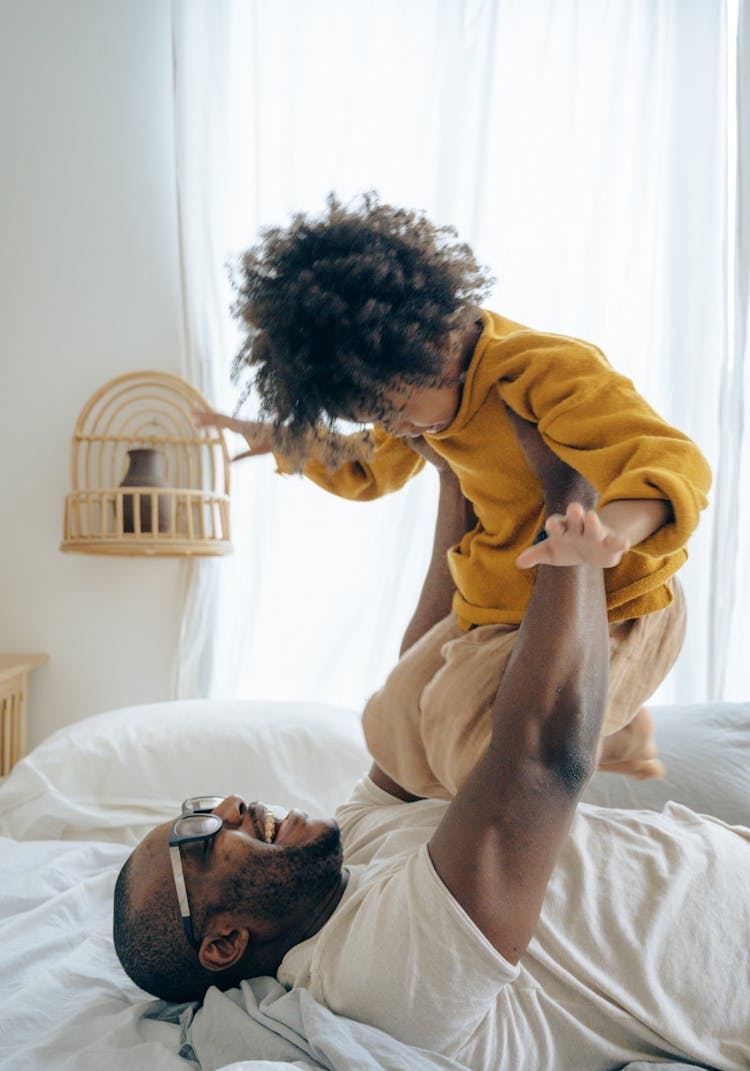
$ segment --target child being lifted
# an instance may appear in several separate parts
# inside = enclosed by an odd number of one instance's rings
[[[643,705],[674,663],[685,635],[684,598],[675,574],[687,558],[686,543],[697,524],[712,477],[705,459],[687,436],[664,422],[594,345],[569,337],[533,330],[477,305],[491,282],[452,228],[434,226],[422,213],[394,208],[368,193],[352,208],[330,196],[322,218],[295,216],[288,228],[268,228],[242,259],[235,313],[247,332],[234,371],[250,367],[261,404],[260,422],[249,422],[209,412],[195,415],[199,424],[225,427],[245,435],[251,455],[274,451],[280,472],[302,471],[323,489],[362,502],[400,489],[430,459],[455,471],[467,502],[467,519],[447,558],[455,590],[452,614],[404,652],[389,681],[387,705],[378,691],[362,715],[366,739],[374,760],[399,784],[417,796],[451,797],[486,746],[490,733],[490,707],[533,587],[532,567],[584,561],[604,566],[610,631],[610,684],[599,758],[600,768],[643,778],[664,775],[654,749],[651,718]],[[583,524],[583,510],[572,506],[564,516],[544,514],[540,483],[530,470],[511,427],[508,411],[535,424],[547,445],[599,491],[598,513]],[[340,419],[373,426],[370,434],[340,437],[335,430]]]

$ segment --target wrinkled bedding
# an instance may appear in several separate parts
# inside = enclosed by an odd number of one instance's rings
[[[313,704],[190,701],[143,706],[96,716],[56,733],[19,764],[0,787],[0,1071],[195,1071],[199,1067],[239,1071],[302,1067],[448,1070],[456,1063],[402,1046],[378,1032],[333,1016],[303,993],[287,994],[274,980],[258,980],[224,996],[214,990],[197,1017],[193,1006],[173,1007],[151,999],[125,977],[116,959],[110,937],[112,892],[116,875],[130,848],[153,824],[172,816],[185,795],[233,792],[329,814],[369,765],[354,712]],[[747,822],[750,815],[750,703],[655,710],[657,737],[669,769],[668,781],[643,785],[610,775],[595,778],[586,797],[601,805],[661,807],[669,797],[732,822]],[[636,1064],[628,1071],[643,1071],[652,1065]]]

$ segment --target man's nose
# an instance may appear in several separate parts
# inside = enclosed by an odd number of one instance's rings
[[[220,816],[224,824],[229,826],[241,824],[247,811],[247,806],[241,797],[236,795],[232,795],[227,797],[214,809],[214,813]]]

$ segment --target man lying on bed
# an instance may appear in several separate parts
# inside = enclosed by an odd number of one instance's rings
[[[333,1011],[382,1028],[403,1041],[454,1057],[473,1069],[604,1069],[639,1059],[679,1058],[720,1069],[750,1068],[750,834],[669,804],[663,814],[607,810],[576,804],[593,770],[607,684],[608,645],[602,571],[589,565],[540,568],[514,654],[496,694],[491,745],[452,802],[413,799],[375,766],[330,821],[293,812],[279,822],[262,802],[245,803],[238,795],[193,802],[207,812],[160,825],[137,847],[119,875],[115,895],[114,943],[124,967],[136,984],[170,1001],[200,999],[211,984],[226,989],[253,975],[274,974],[287,986],[303,986]],[[592,488],[548,452],[534,430],[519,423],[516,433],[543,484],[547,511],[566,514],[571,541],[582,538],[582,519],[596,502]],[[442,554],[466,516],[455,476],[442,471],[435,553],[416,616],[424,631],[444,615],[452,590]]]

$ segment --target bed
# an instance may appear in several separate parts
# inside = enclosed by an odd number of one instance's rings
[[[247,984],[225,997],[212,990],[214,1001],[230,1000],[237,1030],[206,1030],[209,1003],[200,1021],[193,1005],[173,1006],[150,998],[127,980],[116,959],[111,940],[111,897],[117,872],[132,846],[155,824],[174,815],[181,799],[193,794],[232,792],[330,815],[369,765],[356,713],[327,705],[199,700],[155,704],[108,712],[79,722],[56,733],[20,762],[0,787],[0,1069],[6,1071],[191,1071],[223,1068],[235,1071],[277,1071],[294,1068],[457,1069],[455,1062],[404,1047],[376,1031],[343,1021],[305,1000],[295,1002],[271,979]],[[660,807],[670,798],[733,823],[750,823],[750,703],[655,708],[657,738],[669,772],[666,781],[641,784],[610,775],[596,775],[586,798],[606,806]],[[269,1008],[283,1028],[267,1032]]]

